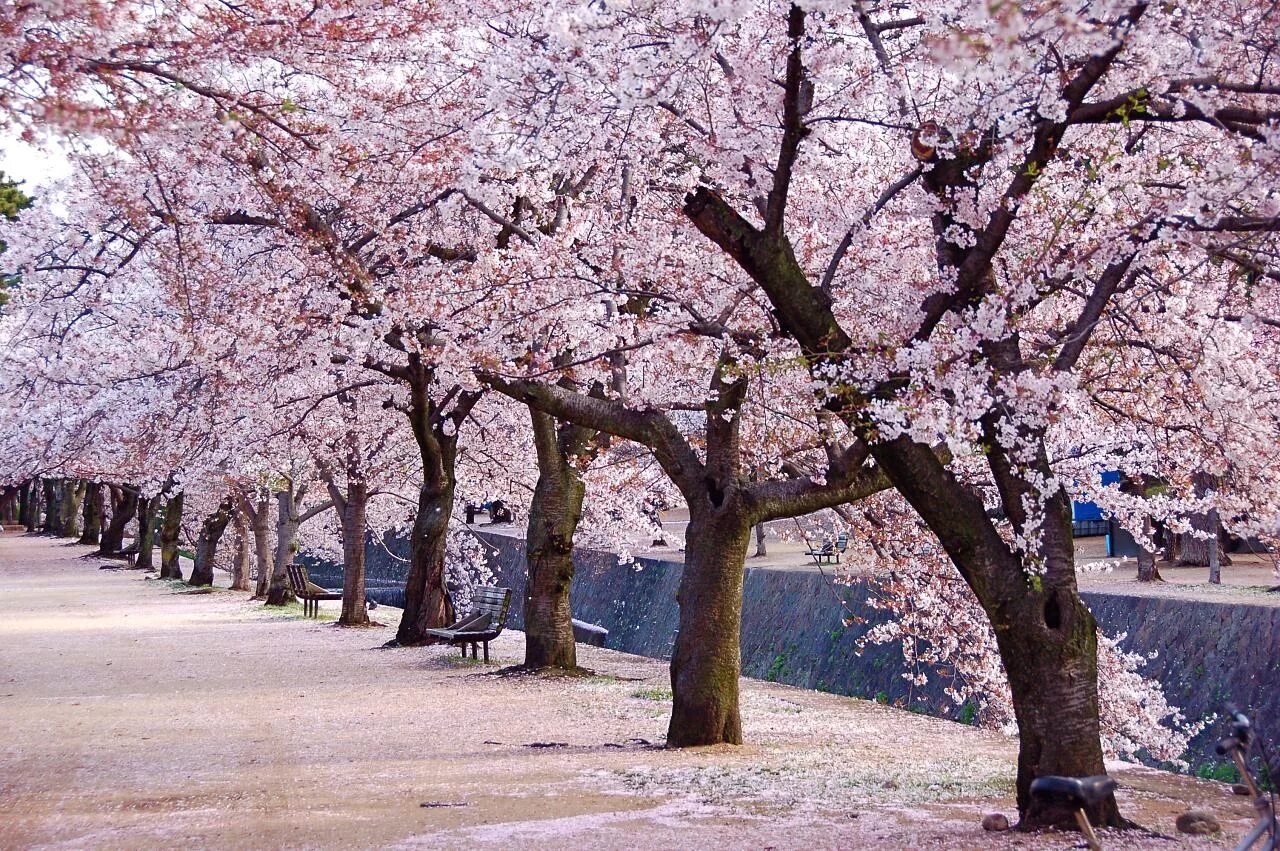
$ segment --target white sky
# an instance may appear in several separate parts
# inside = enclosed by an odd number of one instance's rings
[[[49,183],[67,176],[71,169],[68,159],[60,149],[52,145],[45,147],[36,147],[9,136],[0,136],[0,168],[8,179],[20,181],[30,188]]]

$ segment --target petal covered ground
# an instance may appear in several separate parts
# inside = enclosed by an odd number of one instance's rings
[[[86,547],[8,532],[0,536],[0,847],[81,848],[468,847],[500,843],[507,848],[1070,848],[1078,835],[984,834],[979,823],[983,812],[1011,812],[1015,743],[999,735],[862,701],[743,679],[745,746],[669,752],[659,749],[670,707],[665,663],[582,646],[579,660],[597,676],[550,679],[497,673],[521,657],[523,634],[509,631],[494,646],[500,666],[481,667],[442,647],[381,651],[393,628],[349,629],[302,619],[300,609],[271,610],[231,590],[200,593],[132,571],[104,570]],[[1230,847],[1246,826],[1251,807],[1222,785],[1124,765],[1116,769],[1125,814],[1169,834],[1174,816],[1192,806],[1214,812],[1226,827],[1217,839],[1156,840],[1130,832],[1105,836],[1107,848]]]

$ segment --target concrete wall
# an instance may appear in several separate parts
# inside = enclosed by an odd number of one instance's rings
[[[840,586],[812,571],[748,568],[745,575],[742,639],[743,672],[747,676],[897,704],[918,711],[967,721],[973,709],[957,706],[941,693],[941,677],[932,677],[929,686],[915,688],[902,677],[904,661],[897,645],[873,647],[858,655],[857,640],[883,616],[868,606],[866,585]],[[1101,594],[1083,595],[1107,635],[1127,634],[1121,648],[1155,656],[1144,672],[1162,682],[1168,699],[1193,720],[1221,711],[1228,700],[1251,712],[1264,735],[1280,730],[1280,676],[1280,607]],[[605,647],[661,659],[669,657],[677,624],[676,593],[683,565],[646,558],[621,566],[613,555],[581,550],[575,556],[577,571],[571,592],[574,617],[609,629]],[[512,627],[521,629],[525,579],[524,540],[483,531],[480,536],[493,550],[492,566],[497,584],[513,588]],[[406,566],[379,548],[369,548],[370,582],[386,586],[387,593],[373,592],[389,604],[396,604]],[[1186,757],[1194,766],[1218,761],[1208,750],[1223,730],[1219,723],[1200,736]],[[341,567],[313,563],[313,575],[335,585],[341,583]],[[848,613],[863,621],[846,627],[843,620]],[[392,547],[407,555],[403,540]]]

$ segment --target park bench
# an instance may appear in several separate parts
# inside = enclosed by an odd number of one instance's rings
[[[471,597],[471,608],[468,614],[448,627],[425,630],[425,634],[441,639],[450,645],[461,645],[463,657],[467,655],[467,646],[470,645],[472,658],[477,658],[477,645],[482,643],[484,663],[489,663],[489,643],[503,631],[510,608],[511,592],[510,588],[481,587],[473,589]]]
[[[827,563],[840,563],[841,555],[847,550],[848,542],[848,534],[841,532],[835,541],[828,540],[819,547],[815,547],[809,542],[806,554],[814,559],[815,563],[821,565],[825,559]]]
[[[140,551],[137,540],[127,547],[119,551],[117,555],[125,557],[129,567],[134,567]]]
[[[323,588],[312,583],[305,567],[300,564],[292,564],[287,567],[287,576],[293,592],[304,604],[304,616],[310,616],[319,617],[318,608],[318,602],[322,600],[340,600],[344,597],[342,592]]]

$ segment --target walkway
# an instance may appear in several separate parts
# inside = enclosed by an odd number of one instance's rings
[[[747,747],[665,752],[643,744],[661,739],[669,709],[664,666],[649,660],[584,647],[584,661],[603,676],[559,681],[492,676],[443,648],[377,651],[392,629],[347,630],[299,618],[297,610],[273,614],[236,592],[197,593],[129,571],[101,570],[83,547],[9,533],[0,536],[0,848],[346,847],[665,848],[1065,848],[1063,838],[984,835],[977,823],[983,811],[1009,810],[1014,743],[993,734],[868,703],[744,680]],[[1206,800],[1219,815],[1247,816],[1247,806],[1212,784],[1139,769],[1122,770],[1127,813],[1168,831],[1180,800]],[[522,652],[522,635],[510,632],[497,643],[496,654],[509,663]]]

